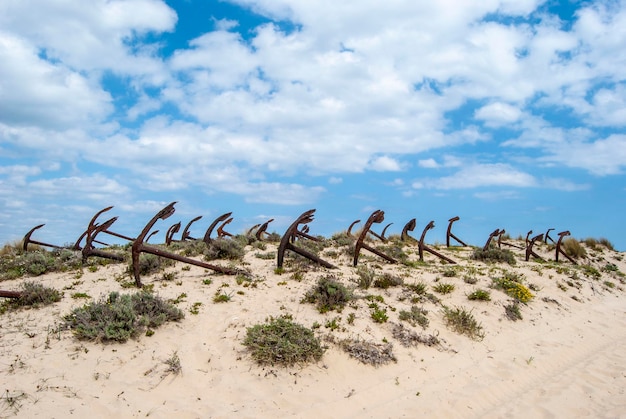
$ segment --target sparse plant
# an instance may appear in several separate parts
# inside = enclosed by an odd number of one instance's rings
[[[224,259],[235,260],[242,260],[245,253],[244,251],[244,247],[240,241],[232,239],[218,238],[211,241],[204,253],[206,260]]]
[[[273,365],[290,366],[298,364],[318,361],[322,357],[324,350],[312,330],[283,317],[274,318],[270,317],[265,324],[258,324],[248,328],[243,344],[250,352],[253,359],[260,365]]]
[[[512,303],[505,306],[505,314],[508,319],[513,321],[522,320],[523,318],[519,307],[519,303],[517,301]]]
[[[371,318],[377,323],[383,323],[387,321],[388,317],[386,308],[380,308],[376,303],[372,303],[371,305],[370,303],[370,308],[372,308],[371,314]]]
[[[190,313],[194,315],[200,314],[199,313],[199,311],[200,307],[204,304],[201,302],[194,302],[191,308],[190,309]]]
[[[325,327],[333,331],[339,328],[339,324],[340,318],[338,317],[334,317],[336,318],[331,319],[326,322]]]
[[[418,295],[425,295],[427,292],[427,286],[426,284],[422,282],[417,282],[419,283],[411,284],[405,284],[404,287],[409,290]]]
[[[408,329],[401,324],[394,324],[392,328],[392,336],[400,342],[403,346],[408,347],[413,347],[419,344],[423,344],[427,346],[435,346],[440,343],[439,339],[435,336],[431,335],[421,335],[412,330]]]
[[[81,292],[76,292],[78,293],[73,293],[71,296],[71,298],[76,299],[90,299],[91,297],[91,296],[85,293]]]
[[[356,282],[358,287],[362,289],[368,289],[372,284],[375,278],[375,272],[371,269],[364,265],[362,265],[357,267],[357,277]]]
[[[491,299],[489,291],[481,289],[477,289],[468,295],[468,299],[471,300],[476,301],[490,301]]]
[[[454,291],[455,287],[453,284],[447,283],[439,283],[434,286],[433,285],[433,290],[441,294],[448,294]]]
[[[170,374],[179,375],[182,371],[182,367],[180,359],[176,351],[171,356],[164,361],[167,367],[164,372],[163,377]]]
[[[466,310],[465,308],[459,307],[452,309],[448,307],[444,306],[444,320],[447,326],[457,333],[466,335],[474,340],[482,340],[485,336],[482,325],[478,323],[470,311]]]
[[[390,343],[384,343],[380,344],[369,341],[348,339],[344,339],[339,343],[340,347],[352,357],[365,364],[376,366],[383,365],[392,362],[396,362],[396,358],[393,352],[393,345]]]
[[[420,325],[423,329],[427,328],[429,324],[429,320],[427,316],[428,312],[426,309],[413,305],[410,310],[411,311],[401,310],[399,313],[399,318],[400,320],[409,322],[411,325],[415,326],[416,324]]]
[[[492,247],[486,250],[480,249],[475,249],[471,257],[473,259],[482,261],[487,262],[505,262],[511,265],[515,265],[516,263],[514,254],[510,250],[506,249],[501,249]]]
[[[568,238],[563,240],[561,244],[561,249],[569,256],[573,258],[582,258],[586,257],[586,252],[585,250],[576,239],[572,238]]]
[[[214,296],[213,298],[213,302],[216,303],[220,303],[229,302],[232,298],[230,294],[226,294],[225,292],[221,291],[218,290]]]
[[[52,304],[61,300],[63,294],[57,290],[52,288],[46,287],[41,284],[30,281],[25,281],[21,286],[19,298],[9,300],[3,304],[3,312],[10,308],[26,307],[28,306],[36,308]]]
[[[124,342],[131,338],[138,336],[141,332],[147,328],[153,329],[168,321],[178,321],[184,317],[182,311],[159,297],[145,291],[141,291],[131,295],[127,294],[121,295],[116,292],[111,292],[106,298],[85,305],[75,309],[69,314],[64,316],[65,326],[73,330],[76,337],[80,339],[100,341],[113,341]]]
[[[331,276],[327,276],[319,279],[316,285],[305,294],[303,301],[306,302],[316,304],[319,312],[324,313],[333,310],[340,311],[352,298],[351,292],[341,283]]]
[[[385,289],[396,286],[403,285],[404,281],[401,277],[388,273],[384,273],[379,276],[374,280],[373,285],[374,287],[379,288]]]
[[[581,268],[582,268],[585,275],[594,279],[598,279],[601,277],[601,273],[594,267],[590,265],[586,264],[588,265],[582,265]]]
[[[493,287],[497,289],[504,291],[507,295],[515,299],[520,302],[525,303],[529,302],[534,296],[527,287],[520,283],[509,279],[503,278],[499,278],[497,279],[493,279]]]

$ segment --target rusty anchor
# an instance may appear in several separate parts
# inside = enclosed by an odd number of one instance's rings
[[[549,228],[546,232],[544,238],[544,243],[547,244],[549,239],[552,243],[556,243],[555,242],[550,236],[549,233],[555,229],[553,228]]]
[[[201,219],[202,217],[203,216],[198,216],[189,221],[189,222],[184,229],[182,234],[181,241],[192,240],[196,240],[195,238],[190,235],[189,230],[192,224]]]
[[[6,298],[19,299],[23,294],[22,292],[18,291],[12,291],[4,290],[0,290],[0,297]]]
[[[142,287],[140,276],[140,270],[139,259],[141,253],[147,253],[166,258],[198,266],[228,275],[237,275],[240,271],[207,263],[197,260],[179,255],[167,252],[159,248],[144,243],[144,239],[154,225],[159,219],[164,220],[171,216],[175,211],[174,206],[177,202],[172,202],[156,214],[146,225],[138,237],[134,241],[132,247],[132,260],[135,283],[138,288]]]
[[[31,236],[35,230],[39,229],[45,225],[46,224],[40,224],[31,229],[24,237],[23,240],[23,250],[26,251],[28,250],[28,244],[41,245],[39,246],[50,247],[56,249],[62,249],[63,247],[38,241],[31,239]]]
[[[558,263],[559,259],[559,254],[561,254],[565,257],[572,263],[576,265],[577,265],[576,261],[564,252],[562,248],[561,249],[562,242],[565,237],[570,236],[570,231],[566,230],[568,231],[563,231],[559,233],[558,234],[559,237],[557,241],[556,248],[556,252],[555,259]]]
[[[352,236],[352,230],[355,225],[361,222],[361,221],[362,220],[358,219],[352,222],[347,230],[347,234],[348,236]]]
[[[229,237],[233,237],[234,236],[230,233],[224,230],[225,226],[229,224],[233,221],[233,220],[232,216],[226,220],[222,222],[222,223],[219,227],[218,225],[217,233],[219,238]]]
[[[259,224],[258,227],[259,227],[254,235],[257,239],[258,240],[262,241],[263,240],[263,236],[264,234],[268,236],[269,236],[269,233],[267,232],[267,228],[273,220],[275,219],[271,218],[270,219],[263,223],[264,224]]]
[[[402,231],[401,236],[401,241],[408,241],[409,239],[417,241],[417,240],[412,237],[408,234],[410,230],[411,232],[415,229],[416,225],[416,219],[414,218],[405,224],[405,225]]]
[[[512,243],[510,243],[502,241],[502,238],[506,231],[505,229],[501,229],[498,235],[498,246],[500,249],[502,245],[506,245],[507,246],[516,248],[521,250],[525,250],[525,247],[519,246]],[[526,239],[526,244],[528,241],[528,236],[533,232],[529,232]]]
[[[147,243],[149,240],[151,238],[159,232],[159,230],[156,230],[152,232],[146,237],[145,242]]]
[[[460,244],[465,247],[467,247],[467,244],[465,243],[451,232],[452,226],[454,222],[459,220],[460,219],[459,215],[454,217],[448,220],[449,222],[446,235],[446,246],[450,248],[450,238],[452,238],[458,242]]]
[[[91,222],[85,237],[85,245],[82,249],[82,260],[84,264],[90,256],[95,256],[120,261],[124,261],[124,256],[122,255],[106,252],[93,246],[93,242],[98,234],[107,230],[117,219],[117,216],[110,219],[99,225]],[[95,219],[91,220],[95,222]]]
[[[456,264],[456,262],[450,258],[447,257],[431,248],[424,244],[425,237],[427,232],[435,226],[434,221],[430,221],[423,231],[419,241],[419,248],[418,246],[419,253],[419,257],[420,261],[423,261],[423,252],[424,250],[452,264]]]
[[[535,242],[544,240],[543,239],[544,235],[542,234],[537,235],[528,240],[528,236],[533,233],[532,232],[532,230],[528,233],[527,238],[527,245],[525,253],[525,261],[529,261],[531,255],[538,259],[542,259],[540,256],[535,253],[532,249],[535,243]]]
[[[173,236],[179,231],[181,226],[181,222],[178,222],[169,227],[165,235],[165,244],[168,246],[174,241]]]
[[[96,221],[99,216],[105,212],[111,210],[114,206],[109,206],[97,212],[92,218],[89,223],[87,228],[76,241],[72,248],[75,250],[81,250],[82,248],[80,244],[82,240],[94,231],[99,225]],[[133,241],[135,239],[106,229],[100,231],[100,232],[116,237],[124,239],[129,241]],[[102,245],[109,246],[109,245],[101,241],[96,240],[94,235],[91,239],[91,243],[97,243]]]
[[[217,225],[221,222],[230,222],[228,220],[232,213],[233,212],[230,212],[223,214],[215,219],[211,224],[206,231],[203,240],[208,246],[210,244],[212,240],[210,236]]]
[[[286,250],[290,250],[321,265],[330,269],[334,269],[337,267],[325,261],[309,251],[296,247],[293,243],[297,237],[311,239],[317,241],[317,239],[305,233],[298,230],[299,224],[307,224],[313,221],[314,217],[315,209],[311,209],[301,214],[288,228],[282,237],[278,248],[277,261],[277,268],[283,268],[284,254]]]
[[[366,244],[364,241],[367,235],[370,231],[372,224],[377,223],[381,223],[384,219],[384,211],[380,210],[375,210],[370,216],[366,222],[355,244],[355,252],[353,262],[353,266],[357,266],[361,247],[375,254],[391,263],[398,263],[395,259],[389,256]],[[377,236],[376,234],[373,235]]]
[[[496,229],[490,234],[482,250],[486,252],[489,248],[493,239],[497,236],[500,236],[501,234],[499,229]]]

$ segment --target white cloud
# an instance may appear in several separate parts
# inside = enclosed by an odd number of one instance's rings
[[[537,185],[537,181],[533,176],[515,169],[507,164],[474,164],[463,168],[453,175],[436,179],[423,179],[414,182],[412,186],[416,189],[428,188],[448,190],[451,189],[464,189],[482,187],[529,187]]]
[[[502,102],[496,102],[482,107],[475,112],[475,118],[485,121],[488,126],[494,126],[496,127],[505,125],[509,125],[518,121],[522,114],[519,108]]]
[[[379,156],[374,159],[370,162],[370,166],[372,170],[379,171],[398,171],[402,170],[402,164],[396,160],[388,156]]]

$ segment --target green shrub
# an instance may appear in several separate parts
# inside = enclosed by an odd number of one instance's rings
[[[242,260],[245,254],[244,247],[241,242],[233,239],[218,238],[211,241],[204,254],[206,260],[224,259],[235,260]]]
[[[472,312],[460,307],[452,309],[444,306],[444,320],[447,326],[457,333],[466,335],[474,340],[481,340],[485,337],[482,326],[479,324],[471,313]]]
[[[508,319],[513,321],[522,320],[522,315],[519,307],[519,303],[517,301],[512,303],[505,306],[505,314]]]
[[[454,291],[455,287],[453,284],[445,283],[439,283],[434,286],[433,285],[433,290],[441,294],[448,294]]]
[[[368,289],[372,284],[374,280],[375,276],[375,272],[371,269],[363,265],[357,267],[357,276],[356,282],[358,287],[362,289]]]
[[[505,262],[511,265],[515,265],[516,263],[514,254],[510,250],[506,249],[501,249],[492,247],[486,250],[480,249],[475,249],[471,257],[473,259],[482,261],[487,262]]]
[[[376,278],[373,283],[373,287],[385,289],[396,286],[403,285],[404,281],[401,277],[388,273],[384,273]]]
[[[375,303],[373,303],[369,305],[372,309],[371,314],[371,318],[377,323],[385,323],[388,319],[387,311],[385,308],[381,308]]]
[[[3,302],[0,306],[0,314],[11,308],[27,307],[40,308],[38,307],[52,304],[61,300],[63,294],[57,290],[52,288],[46,287],[38,283],[28,281],[23,283],[18,291],[21,293],[20,298],[10,299]]]
[[[493,284],[494,288],[499,289],[503,291],[509,296],[515,299],[520,302],[525,303],[529,302],[534,296],[527,287],[520,283],[515,281],[504,278],[498,279],[493,279]]]
[[[477,289],[468,295],[468,299],[471,300],[486,301],[490,301],[491,299],[489,291],[484,290],[480,289]]]
[[[290,319],[281,317],[277,318],[271,318],[264,324],[258,324],[248,328],[243,344],[250,352],[253,359],[260,365],[273,365],[290,366],[297,364],[318,361],[322,357],[324,350],[312,330],[295,323]]]
[[[409,322],[411,325],[415,326],[416,324],[420,325],[423,329],[427,328],[429,324],[429,320],[426,315],[427,315],[428,311],[424,309],[417,306],[413,305],[410,310],[411,311],[401,310],[399,313],[399,318],[400,320]]]
[[[184,317],[183,312],[168,302],[146,291],[141,291],[134,294],[121,295],[114,291],[107,297],[75,309],[69,314],[64,317],[65,325],[71,329],[77,338],[87,340],[124,342],[131,338],[136,337],[147,328],[152,329],[161,325],[168,321],[178,321]]]
[[[563,240],[561,244],[561,249],[569,256],[573,258],[582,258],[586,257],[586,252],[585,250],[576,239],[572,238],[568,238]]]
[[[340,311],[352,298],[352,293],[343,285],[331,276],[320,278],[315,286],[306,293],[303,301],[306,302],[315,304],[321,314],[332,310]]]

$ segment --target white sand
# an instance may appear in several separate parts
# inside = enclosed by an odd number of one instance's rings
[[[283,275],[274,274],[275,260],[258,259],[255,255],[276,250],[271,244],[265,251],[248,248],[245,267],[259,280],[257,288],[238,286],[234,277],[213,274],[193,265],[188,271],[181,262],[168,269],[177,275],[173,281],[162,281],[162,273],[142,278],[163,298],[175,298],[184,292],[188,295],[178,306],[187,314],[184,320],[159,327],[154,335],[123,343],[103,344],[76,340],[70,331],[57,331],[63,315],[90,300],[70,298],[73,293],[84,292],[97,299],[112,291],[131,292],[115,280],[127,266],[109,265],[94,272],[50,274],[33,279],[55,289],[65,289],[63,301],[40,309],[9,311],[0,318],[0,417],[159,417],[168,418],[273,417],[332,418],[469,417],[577,417],[610,418],[626,417],[626,310],[624,287],[615,273],[603,272],[601,280],[587,279],[582,270],[565,261],[558,265],[578,274],[580,281],[571,281],[566,274],[557,272],[553,263],[524,262],[521,250],[515,267],[504,264],[488,265],[468,259],[469,250],[440,251],[460,262],[462,268],[456,277],[446,278],[441,273],[451,265],[442,265],[434,256],[426,255],[426,265],[415,268],[388,264],[374,256],[362,256],[360,265],[402,275],[407,283],[424,282],[431,286],[437,281],[455,284],[456,289],[449,295],[438,295],[444,305],[466,307],[483,325],[486,336],[479,342],[446,329],[440,305],[425,302],[430,324],[426,330],[403,323],[416,332],[437,335],[443,343],[438,347],[404,347],[391,336],[392,323],[400,323],[397,313],[412,306],[408,300],[398,301],[402,288],[356,290],[356,295],[376,294],[384,297],[390,321],[380,325],[371,319],[367,301],[359,300],[358,309],[347,307],[340,313],[319,314],[313,305],[299,302],[320,276],[332,274],[348,285],[358,276],[347,257],[325,259],[340,265],[340,270],[310,269],[300,283],[290,278],[292,271],[288,264]],[[375,367],[358,362],[332,343],[326,342],[328,349],[319,363],[290,368],[257,366],[241,344],[246,328],[280,314],[291,314],[295,321],[308,327],[319,322],[318,335],[392,342],[397,362]],[[491,302],[468,301],[466,295],[477,288],[486,288],[503,270],[525,274],[525,283],[540,287],[535,298],[521,309],[524,320],[513,322],[504,317],[504,306],[512,301],[501,291],[491,290]],[[610,262],[626,273],[625,255],[603,249],[584,262],[600,268]],[[166,374],[166,360],[176,353],[181,360],[182,374]],[[213,303],[213,295],[225,282],[233,300],[227,303]],[[470,285],[462,281],[469,265],[479,269],[477,285]],[[340,329],[333,331],[323,326],[334,317],[340,317]],[[22,279],[0,283],[1,289],[18,289]],[[196,316],[188,311],[196,301],[202,303]],[[357,315],[353,325],[347,323],[349,313]],[[580,289],[566,285],[567,281],[580,283]],[[603,284],[606,280],[617,285],[612,290]],[[541,253],[550,261],[554,254]]]

